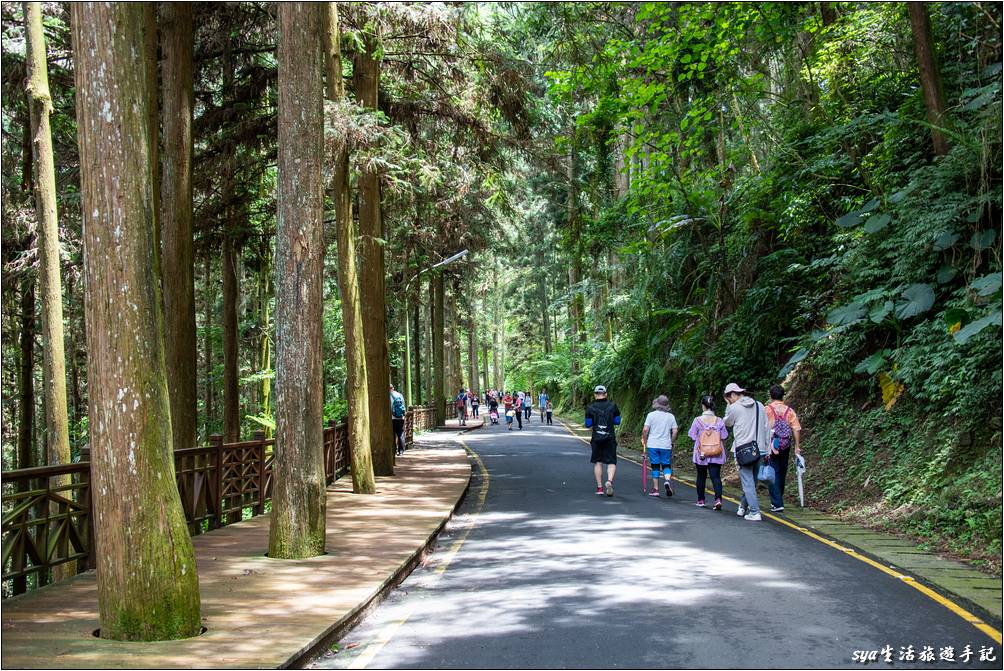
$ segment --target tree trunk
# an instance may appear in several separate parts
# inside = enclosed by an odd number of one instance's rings
[[[185,2],[166,2],[161,8],[163,64],[163,158],[161,183],[162,281],[165,309],[166,355],[172,419],[173,445],[175,450],[195,447],[197,427],[197,354],[195,316],[192,210],[193,34],[192,5]]]
[[[35,279],[28,274],[21,281],[20,314],[21,327],[20,336],[20,353],[18,383],[17,468],[27,468],[34,465],[34,425],[35,393],[34,389],[35,299]]]
[[[204,396],[205,430],[205,438],[211,434],[211,427],[214,420],[213,347],[212,332],[213,314],[215,306],[215,300],[212,288],[211,260],[207,253],[204,263],[204,297],[205,301],[204,340],[205,369]]]
[[[444,405],[447,398],[445,368],[444,324],[445,317],[444,300],[444,281],[441,273],[437,273],[432,276],[433,299],[431,320],[433,357],[432,392],[430,399],[437,411],[437,418],[440,423],[444,422],[446,417],[438,416],[443,413]]]
[[[486,343],[482,342],[481,344],[482,358],[482,367],[483,391],[487,391],[490,389],[489,376],[489,364],[488,347]]]
[[[101,637],[119,640],[158,640],[196,636],[200,629],[200,599],[194,554],[175,480],[169,402],[165,369],[163,315],[160,309],[160,290],[152,272],[155,245],[153,180],[151,163],[146,66],[143,45],[144,7],[125,3],[82,3],[71,6],[81,177],[86,294],[92,507],[96,545],[100,550],[97,575]]]
[[[356,263],[356,238],[354,232],[349,176],[349,162],[348,149],[343,142],[334,160],[334,173],[332,187],[335,210],[339,279],[347,368],[346,393],[348,404],[348,438],[352,464],[351,471],[354,493],[369,494],[376,492],[371,452],[370,417],[368,401],[369,382],[365,352],[363,316],[360,292],[360,278]],[[341,102],[344,96],[337,3],[328,3],[325,44],[327,83],[327,95],[332,101]]]
[[[42,24],[42,8],[40,2],[25,2],[24,7],[26,46],[27,88],[31,125],[36,213],[39,225],[37,238],[41,295],[43,370],[43,404],[45,411],[44,439],[47,465],[70,464],[69,425],[67,412],[66,368],[64,347],[62,299],[54,159],[49,117],[52,109],[47,70],[46,49]],[[53,571],[53,580],[58,581],[76,574],[76,561],[59,565]],[[69,475],[50,478],[50,487],[61,487],[72,483]]]
[[[158,50],[157,2],[144,2],[144,22],[143,31],[147,84],[147,106],[150,160],[152,177],[154,234],[155,246],[153,253],[153,272],[158,284],[162,284],[162,276],[160,202],[161,196],[159,144]],[[163,312],[163,293],[159,285],[161,306]]]
[[[274,279],[276,294],[275,465],[268,555],[273,558],[297,559],[323,554],[325,543],[325,506],[326,500],[323,443],[322,328],[324,243],[322,166],[323,158],[323,41],[326,5],[312,3],[283,3],[278,6],[279,37],[278,54],[278,213]]]
[[[476,321],[473,314],[473,310],[471,310],[471,314],[468,320],[467,337],[468,335],[468,363],[469,387],[476,393],[480,393],[478,357],[477,338]]]
[[[426,390],[424,400],[427,405],[434,405],[438,396],[435,385],[433,356],[433,332],[432,325],[435,287],[434,280],[430,280],[428,286],[428,300],[424,309],[424,318],[422,322],[424,333],[424,355],[422,359],[424,367],[425,385]]]
[[[493,298],[492,339],[492,360],[493,386],[498,392],[503,389],[504,384],[500,359],[501,350],[500,323],[500,316],[499,305],[500,299],[499,292],[495,291]]]
[[[945,105],[939,67],[932,37],[929,17],[926,5],[922,2],[908,2],[907,4],[914,42],[914,49],[920,75],[928,121],[931,126],[931,132],[934,150],[937,155],[946,155],[950,149],[947,136],[941,131],[945,124]]]
[[[419,280],[416,290],[416,297],[411,316],[413,327],[412,331],[414,340],[413,351],[413,355],[414,359],[413,363],[415,379],[413,388],[414,388],[416,395],[415,403],[420,406],[424,400],[423,388],[422,359],[421,355],[423,338],[422,337],[422,328],[419,317],[421,289],[421,280]]]
[[[223,354],[224,364],[223,379],[224,441],[235,442],[239,440],[240,424],[238,366],[238,312],[239,284],[237,272],[237,253],[234,247],[234,242],[228,233],[224,241],[224,250],[222,263],[223,297]]]
[[[367,371],[370,420],[371,451],[374,475],[393,475],[395,451],[388,392],[390,382],[386,327],[385,269],[384,248],[380,241],[384,236],[381,215],[380,174],[375,168],[362,171],[358,179],[360,254],[360,292],[361,304],[367,307],[362,319],[363,337]],[[374,55],[378,47],[378,37],[370,32],[362,35],[365,51],[355,51],[354,74],[356,96],[364,108],[377,110],[380,67]]]

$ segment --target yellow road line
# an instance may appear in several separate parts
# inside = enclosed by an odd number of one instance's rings
[[[460,443],[477,464],[482,476],[482,480],[475,509],[470,514],[470,520],[461,533],[454,541],[435,570],[433,580],[429,585],[436,585],[460,550],[475,525],[476,519],[483,507],[488,493],[490,479],[490,475],[479,455],[470,448],[462,439],[458,437]],[[352,669],[364,669],[372,662],[375,657],[394,637],[397,632],[409,619],[414,614],[415,606],[411,606],[406,612],[404,616],[386,625],[380,632],[374,640],[369,643],[365,649],[347,668]]]
[[[819,535],[805,528],[769,513],[761,511],[761,514],[771,520],[788,527],[813,539],[845,553],[901,581],[951,611],[998,643],[1002,644],[1002,632],[988,624],[972,613],[956,603],[919,582],[914,578],[896,571],[859,553],[852,548],[846,547]],[[588,440],[577,434],[563,421],[557,420],[576,438],[587,444]],[[680,478],[673,474],[672,479],[692,486],[696,485],[692,480]],[[641,465],[637,460],[624,455],[625,460]],[[738,500],[728,496],[722,496],[726,500],[739,504]]]

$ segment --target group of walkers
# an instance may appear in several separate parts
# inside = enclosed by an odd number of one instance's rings
[[[480,417],[480,409],[482,402],[488,407],[488,421],[493,425],[499,425],[503,416],[509,431],[513,429],[514,422],[522,431],[524,419],[528,421],[533,417],[534,395],[528,391],[515,392],[491,389],[482,395],[469,389],[460,389],[453,399],[453,404],[460,426],[466,426],[467,419],[471,417]],[[540,422],[553,425],[553,406],[546,390],[541,390],[537,396]]]
[[[778,384],[769,389],[770,402],[765,405],[746,394],[746,390],[733,382],[724,388],[725,412],[721,418],[716,413],[716,400],[709,394],[701,398],[701,414],[694,418],[687,435],[693,442],[692,460],[696,469],[697,506],[706,507],[706,485],[710,476],[714,497],[713,510],[722,510],[722,487],[721,470],[726,461],[725,442],[732,430],[732,454],[737,465],[743,492],[737,514],[750,521],[762,520],[756,489],[757,481],[767,481],[772,512],[784,511],[783,497],[791,447],[801,455],[800,424],[794,409],[784,403],[784,389]],[[599,385],[594,388],[594,400],[585,411],[585,426],[592,429],[591,456],[598,495],[612,496],[617,461],[615,428],[621,420],[619,407],[608,399],[606,387]],[[673,496],[672,477],[672,451],[680,429],[664,394],[652,401],[652,409],[645,418],[641,443],[651,470],[650,496],[660,497],[660,478],[667,498]],[[606,479],[601,478],[604,464],[606,468]]]

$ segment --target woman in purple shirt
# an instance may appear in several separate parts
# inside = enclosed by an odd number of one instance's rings
[[[697,474],[696,488],[698,497],[697,507],[705,507],[705,491],[707,477],[710,473],[715,496],[714,510],[722,510],[722,490],[721,469],[725,459],[724,443],[728,436],[728,432],[723,420],[714,414],[714,398],[706,394],[701,400],[703,414],[694,419],[688,433],[689,437],[694,440],[693,462],[696,466]],[[717,456],[705,456],[705,452],[717,452]]]

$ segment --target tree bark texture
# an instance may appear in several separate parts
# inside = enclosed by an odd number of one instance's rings
[[[155,248],[153,176],[150,145],[143,6],[124,3],[81,3],[72,6],[82,199],[89,412],[92,465],[92,507],[96,544],[97,576],[101,637],[120,640],[155,640],[197,636],[200,628],[200,599],[194,554],[175,481],[169,401],[166,377],[160,289],[153,273]]]
[[[205,377],[204,386],[205,437],[209,437],[211,426],[215,417],[214,399],[213,356],[212,325],[215,306],[215,295],[212,289],[211,259],[207,253],[204,263],[204,301],[205,305],[204,336]]]
[[[196,447],[197,426],[197,355],[195,315],[192,209],[193,35],[192,5],[184,2],[165,2],[161,9],[163,67],[163,158],[161,176],[161,214],[163,286],[165,313],[167,371],[171,405],[174,450]]]
[[[376,493],[371,450],[369,399],[369,383],[364,338],[363,314],[360,291],[360,277],[356,261],[356,240],[352,212],[352,202],[349,181],[349,158],[347,145],[341,142],[341,148],[335,157],[332,193],[335,206],[335,219],[339,274],[339,288],[341,300],[347,369],[346,392],[348,404],[348,434],[354,494]],[[325,27],[325,52],[327,94],[332,101],[340,102],[344,96],[337,2],[327,4],[327,23]]]
[[[937,155],[946,155],[950,148],[948,140],[942,130],[945,124],[945,105],[939,67],[931,32],[931,26],[926,4],[922,2],[908,2],[907,4],[913,37],[915,57],[917,61],[927,114],[927,119],[930,125],[934,150]]]
[[[323,159],[323,61],[322,44],[326,5],[312,3],[284,3],[279,5],[278,88],[278,215],[275,263],[276,317],[276,357],[275,402],[276,433],[273,495],[268,556],[275,558],[303,558],[323,554],[325,539],[325,482],[323,444],[322,328],[324,243],[322,163]]]
[[[359,174],[360,291],[361,303],[368,307],[363,316],[363,336],[367,369],[372,461],[375,475],[392,475],[395,453],[388,390],[390,384],[386,321],[385,270],[384,250],[381,241],[384,235],[381,214],[380,173],[373,168]],[[378,37],[371,33],[364,33],[363,40],[365,51],[355,51],[353,70],[356,94],[362,107],[375,110],[377,106],[380,66],[373,56],[378,47]]]
[[[419,280],[416,293],[415,304],[411,307],[412,313],[410,317],[412,320],[413,353],[414,383],[413,387],[415,395],[415,404],[422,405],[425,396],[423,392],[423,377],[422,354],[423,330],[420,322],[419,311],[420,313],[421,280]]]
[[[34,435],[35,413],[34,368],[35,356],[34,352],[35,336],[35,278],[27,274],[21,281],[20,310],[20,356],[18,374],[18,421],[17,444],[17,469],[34,466]]]
[[[228,442],[235,442],[239,440],[240,430],[240,409],[238,367],[238,318],[239,284],[237,269],[237,260],[238,256],[233,239],[228,233],[224,240],[224,250],[222,262],[223,306],[222,327],[224,369],[223,373],[224,439]]]
[[[39,227],[37,238],[39,261],[39,287],[41,291],[41,307],[43,346],[43,387],[45,414],[45,440],[47,461],[50,465],[70,463],[69,426],[67,411],[66,367],[64,345],[62,298],[54,160],[49,118],[52,108],[47,72],[46,51],[43,32],[41,2],[24,3],[26,25],[27,87],[31,124],[35,201]],[[66,476],[51,484],[68,484],[70,478]]]
[[[432,339],[432,358],[433,362],[431,402],[437,410],[437,416],[443,412],[444,404],[448,396],[446,388],[445,364],[444,327],[445,316],[444,301],[444,281],[441,273],[435,273],[432,278],[433,297],[431,321]],[[437,417],[438,421],[445,421],[446,417]]]
[[[480,393],[480,382],[479,367],[476,322],[472,313],[468,321],[468,350],[469,372],[469,386],[476,394]]]

